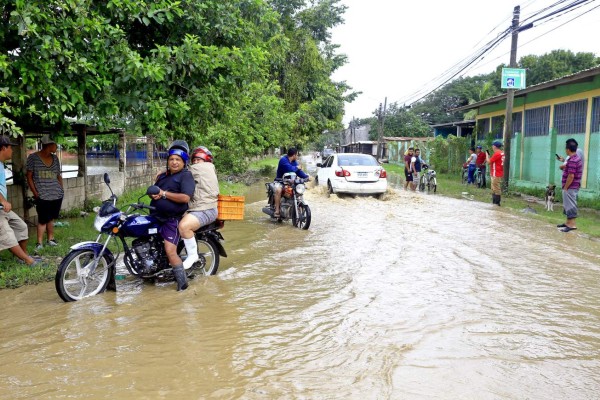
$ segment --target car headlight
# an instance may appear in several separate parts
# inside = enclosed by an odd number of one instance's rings
[[[306,188],[307,187],[303,184],[299,184],[297,185],[296,186],[296,190],[295,188],[297,194],[301,195],[305,192]]]

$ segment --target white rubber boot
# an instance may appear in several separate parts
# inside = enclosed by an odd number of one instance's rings
[[[187,239],[183,239],[187,255],[187,257],[183,263],[184,269],[188,269],[199,259],[198,254],[197,243],[195,237]]]

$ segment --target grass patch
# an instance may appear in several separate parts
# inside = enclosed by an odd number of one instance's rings
[[[534,196],[539,200],[544,201],[545,191],[536,189],[523,190],[519,187],[518,191],[512,191],[507,195],[502,195],[502,207],[514,210],[524,216],[544,221],[553,226],[565,222],[565,218],[562,212],[562,204],[558,203],[554,205],[554,212],[546,211],[545,204],[532,203],[522,196],[521,193]],[[479,189],[473,186],[468,187],[462,183],[460,175],[444,174],[437,173],[437,179],[438,183],[437,194],[469,201],[477,201],[491,203],[491,189]],[[577,223],[578,231],[593,237],[600,237],[600,222],[599,201],[581,200],[579,204],[580,208]],[[384,168],[390,173],[399,175],[404,182],[404,167],[393,164],[385,164]],[[529,206],[536,210],[537,214],[525,214],[519,212]],[[558,195],[560,190],[556,190]],[[490,184],[488,177],[488,185]]]

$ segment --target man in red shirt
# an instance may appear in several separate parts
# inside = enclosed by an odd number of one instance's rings
[[[493,141],[492,147],[494,154],[490,157],[489,153],[487,153],[486,162],[490,164],[490,170],[492,194],[492,200],[493,204],[500,206],[501,196],[501,183],[504,175],[503,166],[505,157],[504,153],[501,149],[503,145],[501,141]]]
[[[480,169],[482,178],[482,188],[486,187],[486,154],[482,149],[482,145],[478,145],[476,148],[477,159],[476,160],[476,167]]]

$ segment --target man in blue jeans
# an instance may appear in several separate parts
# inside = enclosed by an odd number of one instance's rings
[[[273,185],[274,187],[274,199],[275,207],[274,218],[280,218],[280,207],[283,185],[281,184],[281,180],[284,174],[289,172],[293,172],[303,179],[308,179],[310,176],[303,172],[301,167],[298,162],[298,154],[297,149],[292,147],[288,149],[287,155],[281,157],[279,162],[275,180]]]

